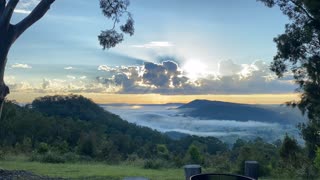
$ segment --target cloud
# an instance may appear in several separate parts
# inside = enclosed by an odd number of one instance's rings
[[[78,78],[81,79],[82,79],[82,80],[87,78],[87,76],[82,76]]]
[[[14,11],[15,13],[22,14],[30,14],[32,9],[41,1],[39,0],[23,0],[19,1],[19,2],[15,10]]]
[[[106,65],[100,65],[99,67],[98,65],[98,70],[101,71],[107,71],[108,72],[114,70],[114,69]]]
[[[15,68],[26,69],[31,69],[32,67],[31,66],[27,64],[23,64],[15,63],[15,64],[11,66],[11,68]]]
[[[208,74],[207,76],[201,77],[195,80],[189,78],[187,73],[180,68],[178,64],[173,61],[165,61],[161,63],[155,63],[149,62],[140,67],[121,67],[115,68],[107,67],[103,68],[109,72],[113,73],[112,77],[98,77],[97,80],[101,83],[107,86],[113,86],[118,87],[118,93],[148,93],[171,94],[226,94],[277,93],[284,93],[293,92],[296,87],[296,85],[292,83],[293,77],[288,75],[281,79],[277,79],[269,69],[269,67],[264,61],[255,61],[250,64],[237,64],[230,60],[226,61],[221,61],[219,64],[219,75]]]
[[[161,48],[172,47],[175,45],[170,42],[164,41],[152,41],[150,42],[145,44],[139,45],[132,45],[132,47],[139,48]]]
[[[70,70],[75,69],[73,67],[69,66],[68,67],[64,67],[65,70]]]
[[[60,71],[56,77],[51,76],[51,78],[39,79],[40,75],[32,76],[36,78],[25,80],[25,75],[31,75],[24,71],[19,71],[18,75],[15,71],[14,77],[7,73],[6,82],[13,91],[27,91],[55,93],[79,93],[83,92],[100,93],[137,94],[143,94],[152,93],[156,94],[177,95],[216,94],[243,94],[288,93],[293,92],[297,87],[293,82],[293,78],[291,74],[285,74],[284,78],[278,79],[269,69],[269,65],[263,61],[256,61],[246,64],[237,64],[230,60],[219,62],[219,72],[213,73],[208,73],[195,79],[191,78],[189,74],[176,62],[172,60],[168,60],[158,63],[150,62],[146,62],[142,65],[124,66],[116,66],[102,65],[83,71],[83,68],[74,68],[71,74],[70,71],[63,71],[62,68],[67,69],[73,69],[70,67],[59,66]],[[31,68],[30,65],[17,63],[11,66],[13,68]]]
[[[178,66],[175,62],[171,61],[165,61],[160,64],[153,63],[149,62],[150,63],[145,63],[144,68],[144,72],[142,78],[143,82],[146,84],[157,87],[162,87],[167,88],[171,87],[172,88],[176,86],[179,86],[182,81],[182,72],[178,67]]]
[[[222,76],[228,76],[233,75],[239,73],[242,69],[241,65],[237,64],[236,64],[231,60],[227,60],[225,61],[221,61],[218,65],[219,70],[219,74]]]
[[[15,8],[14,13],[21,14],[29,14],[32,12],[29,10],[20,9],[16,9]]]
[[[76,78],[76,77],[71,75],[67,75],[67,78],[73,80],[77,79]]]

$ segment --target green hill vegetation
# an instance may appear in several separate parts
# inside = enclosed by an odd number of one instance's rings
[[[152,129],[135,125],[123,120],[118,116],[106,111],[98,105],[85,97],[76,95],[60,96],[48,96],[36,99],[32,103],[22,107],[12,102],[6,102],[1,120],[0,133],[0,167],[12,169],[12,163],[8,163],[12,156],[22,156],[27,157],[27,162],[38,163],[62,163],[97,162],[110,165],[117,165],[132,166],[147,169],[177,169],[186,164],[195,163],[200,164],[211,172],[243,174],[244,160],[257,160],[260,164],[260,175],[272,177],[315,177],[318,172],[317,168],[320,161],[316,163],[306,157],[305,149],[299,146],[295,139],[288,136],[282,141],[280,140],[272,144],[264,142],[260,137],[250,142],[239,139],[231,148],[218,139],[213,137],[184,136],[179,139],[172,139],[168,136]]]

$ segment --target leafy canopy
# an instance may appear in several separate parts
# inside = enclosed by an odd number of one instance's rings
[[[285,25],[285,32],[274,39],[278,50],[271,65],[271,70],[275,72],[280,78],[286,74],[292,74],[296,83],[300,86],[297,91],[301,93],[301,98],[299,102],[291,102],[287,105],[298,106],[302,113],[307,113],[309,120],[309,122],[300,126],[303,136],[310,151],[310,155],[314,156],[316,148],[316,145],[320,145],[319,137],[320,123],[320,0],[256,0],[262,2],[269,7],[278,6],[283,13],[289,18],[290,22]]]
[[[100,7],[102,10],[102,12],[107,18],[112,19],[114,23],[112,29],[109,29],[101,32],[101,33],[98,37],[101,46],[103,46],[103,49],[114,47],[119,43],[123,41],[124,35],[123,33],[127,34],[131,36],[134,34],[134,21],[131,13],[127,11],[127,9],[129,5],[129,0],[100,0]],[[123,16],[127,17],[126,23],[120,26],[120,30],[124,33],[118,32],[116,29],[116,24],[118,24]]]

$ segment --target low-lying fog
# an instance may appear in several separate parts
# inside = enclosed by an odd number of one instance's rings
[[[243,122],[232,120],[202,120],[195,118],[183,116],[176,108],[179,106],[165,105],[144,105],[140,106],[134,105],[102,105],[102,107],[111,112],[118,115],[123,119],[141,126],[145,126],[163,132],[178,132],[192,135],[205,136],[215,136],[228,143],[233,143],[238,138],[249,139],[253,139],[257,137],[260,137],[269,142],[273,142],[278,139],[283,137],[287,133],[296,137],[301,144],[303,140],[299,136],[299,132],[295,125],[283,125],[276,123],[270,123],[251,121]]]

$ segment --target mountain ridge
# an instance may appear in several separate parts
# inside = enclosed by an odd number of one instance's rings
[[[212,101],[200,99],[197,99],[179,107],[178,108],[184,116],[189,116],[199,118],[203,120],[213,119],[220,120],[224,120],[249,121],[254,121],[285,124],[289,124],[301,122],[303,120],[303,116],[299,117],[290,110],[280,106],[272,108],[270,107],[266,107],[262,105],[256,105],[235,103],[218,101]]]

